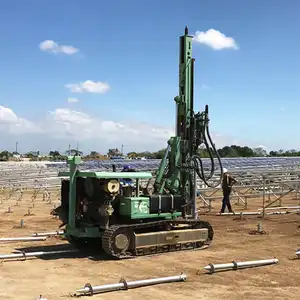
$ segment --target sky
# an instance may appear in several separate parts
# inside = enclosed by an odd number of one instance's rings
[[[209,1],[187,0],[144,1],[132,0],[89,1],[69,0],[35,1],[10,0],[2,2],[0,13],[0,78],[1,82],[0,97],[0,149],[14,150],[17,140],[19,152],[35,151],[46,152],[53,150],[63,151],[77,146],[85,152],[95,151],[106,153],[109,148],[123,148],[125,152],[134,151],[155,151],[165,147],[169,137],[174,135],[175,117],[174,97],[178,94],[178,69],[179,39],[187,25],[193,38],[193,56],[195,60],[195,111],[204,111],[205,104],[209,104],[210,130],[217,147],[234,144],[254,147],[263,146],[269,149],[299,149],[300,107],[300,2],[296,0]]]

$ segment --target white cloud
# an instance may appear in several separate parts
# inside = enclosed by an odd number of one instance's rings
[[[232,37],[228,37],[224,34],[217,30],[213,29],[210,29],[205,32],[201,31],[196,31],[194,38],[195,42],[203,44],[210,47],[215,50],[230,49],[238,50],[240,48],[239,47],[236,42]]]
[[[108,83],[104,82],[99,82],[101,81],[95,82],[91,80],[88,80],[86,81],[75,84],[68,84],[64,86],[69,89],[70,89],[71,92],[78,93],[98,93],[103,94],[109,91],[110,89],[110,87]]]
[[[12,110],[12,109],[2,106],[0,106],[0,130],[10,134],[26,133],[35,132],[39,132],[39,128],[34,124],[31,122],[23,118],[18,117]]]
[[[71,136],[75,139],[88,141],[86,140],[98,139],[110,144],[117,143],[115,144],[125,143],[137,146],[139,143],[144,145],[151,142],[155,143],[160,142],[167,142],[167,137],[173,134],[171,130],[169,129],[154,127],[150,124],[137,122],[117,122],[100,118],[95,118],[89,115],[74,110],[58,108],[56,110],[49,112],[46,119],[47,121],[44,128],[48,133],[55,137]],[[147,139],[145,139],[145,131],[147,134]]]
[[[0,106],[0,123],[14,123],[18,121],[18,118],[16,114],[9,108],[3,107],[5,106]]]
[[[135,150],[140,151],[148,150],[153,151],[166,147],[167,140],[174,135],[174,127],[162,127],[147,123],[132,120],[128,121],[114,121],[92,116],[81,112],[65,108],[58,108],[49,112],[38,121],[33,122],[19,117],[10,109],[0,106],[0,131],[9,134],[9,140],[15,140],[14,135],[19,134],[18,139],[26,139],[26,133],[33,133],[37,135],[26,140],[29,150],[34,146],[41,150],[51,148],[66,148],[68,143],[78,141],[83,150],[94,149],[104,152],[109,148],[114,147],[120,147],[121,143],[125,145],[127,151]],[[213,140],[218,148],[230,143],[234,139],[229,139],[225,136],[212,134]]]
[[[67,100],[68,103],[75,103],[79,102],[79,99],[71,97],[70,96]]]
[[[71,111],[70,109],[65,109],[59,108],[54,111],[48,113],[53,117],[53,119],[54,121],[60,123],[71,123],[83,125],[86,124],[90,124],[91,122],[91,118],[87,115],[83,113],[75,111]]]
[[[69,55],[75,54],[75,53],[79,52],[79,49],[69,45],[60,45],[56,42],[52,40],[45,40],[39,44],[39,47],[42,51],[55,53],[55,54],[59,53],[63,53]]]

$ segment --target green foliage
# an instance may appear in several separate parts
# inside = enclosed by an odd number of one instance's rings
[[[262,147],[253,148],[253,149],[247,146],[242,146],[232,145],[230,146],[224,146],[223,148],[217,149],[219,156],[222,157],[234,158],[235,157],[264,157],[269,156],[265,149],[261,148]],[[209,153],[207,149],[203,148],[200,148],[198,152],[199,155],[204,158],[209,157]],[[212,154],[214,154],[213,150],[211,149],[210,148]],[[216,154],[212,156],[216,157]]]
[[[108,157],[121,156],[122,156],[122,155],[121,151],[117,148],[113,149],[109,149],[107,153]]]
[[[226,146],[220,149],[218,149],[218,152],[221,157],[254,157],[259,156],[254,150],[246,146],[242,147],[240,146],[233,145],[229,146]]]
[[[90,154],[89,154],[85,156],[83,156],[83,160],[85,161],[92,160],[107,160],[108,158],[107,156],[99,154],[97,151],[91,151]]]
[[[73,156],[77,154],[80,156],[84,155],[83,154],[83,152],[77,149],[69,149],[71,150],[67,150],[66,153],[67,156]]]
[[[30,159],[32,161],[37,161],[41,160],[39,158],[39,151],[31,151],[29,152],[24,155],[25,157]]]
[[[289,157],[296,156],[300,156],[300,151],[292,150],[285,151],[281,149],[282,150],[276,151],[270,151],[269,156],[284,156]]]
[[[1,152],[0,153],[0,161],[7,161],[14,156],[13,155],[12,153],[5,150]]]
[[[220,157],[256,157],[279,156],[289,156],[287,157],[296,156],[300,156],[300,151],[292,150],[282,151],[284,150],[274,151],[270,151],[270,154],[264,149],[260,147],[254,148],[253,149],[247,146],[242,146],[232,145],[230,146],[226,146],[217,150]],[[128,157],[139,158],[144,157],[152,159],[159,159],[163,158],[165,152],[165,148],[153,153],[147,152],[140,152],[142,153],[132,152],[128,153]],[[209,158],[209,151],[204,147],[200,147],[198,151],[198,156],[205,158]],[[211,153],[214,154],[213,157],[216,157],[211,147]]]
[[[64,161],[68,158],[66,157],[68,156],[60,154],[60,152],[56,150],[52,151],[49,152],[49,157],[50,161]]]
[[[300,151],[294,150],[286,150],[281,149],[277,151],[273,150],[268,153],[262,148],[258,147],[253,149],[247,146],[242,146],[232,145],[230,146],[226,146],[217,150],[221,158],[222,157],[267,157],[284,157],[300,156]],[[48,155],[49,156],[41,157],[39,155],[39,151],[32,151],[20,156],[29,158],[34,161],[41,160],[60,161],[64,161],[67,159],[67,155],[74,155],[76,152],[75,148],[65,152],[67,154],[65,155],[56,150],[51,150]],[[145,152],[131,152],[127,153],[128,158],[139,159],[145,158],[148,159],[163,159],[166,150],[165,148],[159,150],[155,152],[143,151]],[[96,151],[91,151],[89,155],[84,156],[82,151],[78,151],[78,154],[85,160],[100,160],[109,159],[109,155],[102,155]],[[5,150],[0,153],[0,161],[8,161],[13,159],[14,153]],[[209,151],[203,146],[198,149],[198,155],[203,158],[209,158]],[[120,154],[119,149],[109,149],[108,154],[113,155]],[[212,157],[216,157],[215,153]],[[212,149],[209,150],[213,153]]]
[[[139,159],[143,158],[152,159],[162,159],[166,150],[167,149],[162,149],[156,152],[152,152],[152,153],[147,151],[138,153],[139,152],[129,152],[127,155],[128,157],[133,158]]]

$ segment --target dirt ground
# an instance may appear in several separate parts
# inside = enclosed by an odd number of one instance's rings
[[[300,248],[300,215],[294,214],[281,216],[276,215],[266,217],[262,224],[266,234],[262,235],[249,235],[250,230],[255,230],[260,218],[256,216],[248,216],[242,219],[215,215],[220,207],[220,202],[215,202],[213,213],[202,216],[203,220],[210,221],[215,231],[214,240],[210,248],[199,251],[192,251],[164,254],[157,256],[116,261],[66,255],[54,258],[40,257],[26,260],[4,261],[0,264],[0,299],[29,300],[38,298],[41,293],[46,300],[54,300],[68,298],[70,294],[81,288],[88,282],[95,286],[108,283],[117,283],[121,277],[132,280],[178,275],[182,272],[186,273],[188,277],[186,282],[164,284],[123,291],[111,292],[92,296],[93,299],[116,299],[114,298],[151,300],[160,299],[246,299],[299,299],[300,289],[299,285],[300,279],[299,269],[300,261],[296,259],[295,250]],[[49,214],[55,203],[48,204],[37,198],[31,211],[34,215],[24,216],[28,211],[29,202],[22,198],[19,206],[15,206],[16,200],[6,200],[0,206],[0,232],[1,237],[16,236],[27,236],[35,232],[40,232],[57,230],[60,222]],[[210,263],[228,263],[234,260],[238,261],[268,259],[275,257],[279,259],[279,263],[275,265],[243,270],[222,272],[210,275],[203,271],[203,267]],[[2,243],[0,254],[7,254],[21,248],[27,251],[39,251],[50,245],[67,244],[59,238],[52,237],[42,242]],[[248,211],[256,211],[262,201],[251,199],[248,206]],[[282,205],[298,205],[298,200],[289,199],[283,201]],[[24,220],[25,228],[17,228],[22,218]],[[242,206],[234,206],[235,211],[240,211]],[[6,213],[10,205],[12,212]]]

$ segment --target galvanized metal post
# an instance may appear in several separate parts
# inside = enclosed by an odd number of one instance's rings
[[[119,283],[109,284],[98,286],[93,286],[89,283],[85,284],[84,288],[80,289],[75,292],[86,295],[90,295],[103,292],[107,292],[119,290],[126,290],[131,288],[135,288],[139,287],[152,285],[157,284],[175,282],[181,281],[185,281],[187,277],[185,274],[182,274],[178,276],[173,276],[157,278],[152,279],[140,280],[128,282],[123,279],[121,279]]]
[[[5,242],[22,241],[45,241],[47,238],[47,236],[42,236],[38,237],[16,237],[4,238],[0,238],[0,242]]]
[[[265,215],[265,194],[266,180],[265,176],[263,174],[263,212],[262,216],[264,219]]]
[[[194,181],[194,185],[193,196],[192,194],[193,198],[192,211],[192,215],[193,219],[198,219],[198,215],[197,200],[197,174],[195,170],[193,172]]]
[[[299,180],[296,184],[296,200],[298,200],[299,212],[299,216],[300,214],[300,201],[299,192],[299,188],[300,184],[299,186]]]
[[[276,264],[278,263],[278,259],[275,258],[273,259],[260,260],[254,261],[236,262],[234,261],[230,263],[220,264],[210,264],[205,267],[204,266],[204,270],[211,272],[209,273],[214,273],[218,271],[231,270],[235,270],[243,268],[247,268],[263,266],[267,265]]]
[[[46,236],[50,236],[63,235],[64,231],[55,231],[51,232],[43,232],[39,233],[37,232],[30,235],[33,236],[43,236],[41,237],[45,236],[48,237]]]
[[[22,258],[26,259],[27,257],[31,257],[47,255],[52,255],[77,252],[79,251],[76,249],[69,249],[71,250],[66,250],[48,251],[28,252],[21,252],[20,250],[20,253],[4,254],[0,254],[0,259],[11,259]]]

